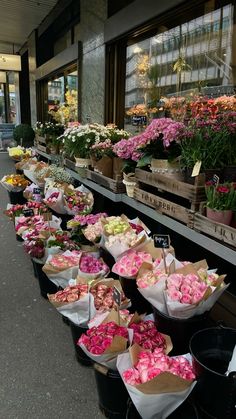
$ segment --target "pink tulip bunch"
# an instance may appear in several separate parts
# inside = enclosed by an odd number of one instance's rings
[[[91,354],[100,355],[104,353],[109,347],[112,343],[114,337],[119,336],[123,337],[128,340],[128,333],[127,328],[118,325],[114,322],[107,322],[109,323],[102,324],[97,327],[93,327],[86,332],[86,333],[81,336],[77,344],[83,344]]]
[[[58,192],[53,192],[48,198],[43,201],[47,204],[56,203],[60,193]]]
[[[161,333],[157,331],[157,330],[153,321],[149,320],[147,321],[142,321],[139,323],[132,323],[128,328],[133,329],[134,333],[133,338],[133,343],[137,343],[139,345],[144,349],[148,349],[149,350],[154,351],[155,348],[161,348],[164,350],[166,347],[166,343],[165,339]]]
[[[123,372],[123,377],[126,383],[133,386],[148,382],[160,374],[164,372],[168,372],[180,377],[186,380],[191,380],[195,379],[195,374],[192,366],[190,362],[183,356],[177,356],[172,358],[165,354],[161,348],[157,348],[152,352],[140,352],[138,357],[138,361],[134,367],[127,370]]]
[[[85,296],[88,292],[88,285],[86,284],[77,284],[79,285],[69,286],[67,287],[63,290],[59,291],[56,293],[52,295],[50,295],[50,301],[56,302],[59,303],[69,303],[77,301]]]
[[[101,271],[108,272],[108,266],[104,263],[102,259],[98,259],[91,255],[87,254],[83,254],[80,260],[79,268],[81,272],[85,273],[89,273],[94,274],[101,272]]]
[[[118,260],[114,265],[112,269],[112,272],[124,277],[136,277],[139,271],[139,270],[144,262],[152,263],[152,258],[150,254],[146,252],[143,252],[133,251],[132,250]]]
[[[202,300],[208,286],[198,275],[194,274],[190,274],[186,275],[174,273],[169,276],[166,283],[167,285],[167,294],[168,298],[172,301],[177,301],[183,304],[196,304]]]

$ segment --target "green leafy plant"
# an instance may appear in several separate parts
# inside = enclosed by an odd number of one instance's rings
[[[22,145],[24,147],[29,147],[33,146],[33,142],[35,137],[35,133],[31,126],[27,124],[20,124],[15,127],[13,131],[13,137],[15,141],[16,141],[18,145]]]

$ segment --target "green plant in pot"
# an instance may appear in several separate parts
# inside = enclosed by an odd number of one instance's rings
[[[234,210],[236,212],[236,191],[235,184],[232,183],[216,184],[212,181],[207,181],[205,187],[206,195],[207,199],[206,206],[206,213],[208,218],[212,220],[223,224],[230,225]]]
[[[24,147],[32,147],[34,142],[35,134],[35,133],[31,126],[27,124],[20,124],[15,127],[13,133],[13,137],[17,144],[18,145],[20,145]]]

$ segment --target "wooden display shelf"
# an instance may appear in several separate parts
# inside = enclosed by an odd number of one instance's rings
[[[67,158],[65,158],[64,161],[65,166],[70,169],[74,171],[76,171],[75,164],[75,162]]]
[[[236,248],[236,229],[230,226],[216,222],[208,218],[204,215],[199,213],[195,213],[194,215],[193,226],[194,230],[195,230],[202,233],[212,237],[215,239],[235,248]]]
[[[86,177],[92,181],[106,188],[115,193],[119,194],[124,193],[126,189],[125,186],[122,181],[115,181],[115,180],[105,176],[101,174],[88,169],[86,171]]]
[[[155,173],[151,173],[141,169],[136,169],[135,176],[137,181],[142,184],[141,189],[146,187],[142,185],[147,185],[156,189],[152,194],[168,193],[168,201],[174,202],[180,197],[186,199],[186,205],[182,205],[187,208],[189,206],[192,211],[197,211],[201,202],[205,199],[205,188],[204,184],[205,180],[205,177],[200,175],[195,180],[195,184],[193,185],[161,174]]]
[[[193,225],[193,219],[194,213],[192,210],[156,195],[138,188],[134,188],[134,199],[147,205],[153,208],[158,212],[166,215],[177,220],[182,222],[192,229]]]

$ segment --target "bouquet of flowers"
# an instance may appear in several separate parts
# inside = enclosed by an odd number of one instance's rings
[[[7,175],[3,177],[1,181],[1,185],[10,192],[18,192],[22,191],[28,186],[30,182],[22,175],[10,174],[12,175]]]
[[[47,232],[47,236],[48,238],[51,234],[60,229],[61,219],[58,218],[54,216],[46,221],[44,217],[44,215],[38,215],[34,216],[28,216],[30,217],[23,216],[19,217],[15,217],[15,229],[17,234],[21,236],[24,240],[28,238],[29,236],[33,231],[41,234],[43,232]],[[49,213],[46,213],[46,219],[48,214]]]
[[[78,274],[78,270],[81,256],[81,252],[68,250],[62,253],[53,255],[49,255],[44,266],[43,265],[43,270],[48,277],[54,284],[63,288],[67,287],[70,279],[75,279]]]
[[[89,357],[100,364],[104,365],[112,369],[116,369],[116,361],[118,355],[126,350],[129,344],[129,340],[131,339],[132,335],[129,336],[129,333],[127,328],[123,326],[119,326],[116,321],[108,321],[103,323],[96,327],[93,327],[80,337],[78,344]]]
[[[94,310],[93,311],[101,313],[102,312],[107,312],[111,310],[116,307],[116,304],[113,297],[114,287],[115,287],[120,291],[121,299],[121,304],[120,308],[123,309],[129,305],[129,301],[124,294],[121,286],[120,281],[108,278],[101,280],[96,280],[92,283],[90,288],[90,292],[93,298],[91,303],[94,304]]]
[[[142,272],[137,282],[140,292],[156,309],[163,313],[173,317],[186,319],[203,313],[210,310],[221,295],[228,286],[224,282],[225,275],[214,275],[214,281],[210,281],[212,273],[207,270],[207,265],[205,261],[200,261],[195,264],[187,263],[183,267],[178,269],[173,273],[169,275],[164,273],[163,269],[155,271],[151,271],[151,278],[145,273],[146,277],[142,277]]]
[[[79,264],[78,275],[81,278],[92,279],[96,279],[104,277],[109,273],[109,269],[108,267],[101,258],[97,258],[90,254],[83,253],[80,260]]]
[[[85,326],[89,320],[90,316],[90,301],[89,288],[87,284],[79,284],[72,286],[67,286],[63,291],[59,291],[55,294],[48,295],[48,299],[59,312],[64,316],[71,320],[74,324],[81,325]]]
[[[30,201],[24,204],[18,204],[14,205],[8,204],[7,208],[4,212],[7,216],[14,220],[15,217],[20,217],[18,216],[23,215],[23,211],[26,210],[32,210],[34,216],[35,215],[41,215],[47,213],[48,211],[47,207],[43,204],[38,202],[32,202]]]
[[[64,193],[64,197],[66,204],[66,209],[67,213],[71,215],[80,214],[85,214],[85,215],[91,212],[94,203],[93,194],[86,188],[82,185],[81,186],[75,189],[69,188],[65,189]]]
[[[155,348],[153,352],[145,351],[135,343],[130,349],[130,353],[124,353],[118,356],[117,363],[117,367],[132,400],[141,416],[146,419],[160,418],[166,418],[186,399],[193,389],[196,383],[195,376],[190,355],[182,355],[172,358],[165,354],[162,348]]]
[[[84,234],[84,232],[88,226],[89,227],[94,228],[97,235],[97,229],[96,227],[102,217],[106,217],[108,215],[105,213],[96,213],[98,214],[79,215],[75,215],[73,219],[68,221],[67,224],[67,228],[72,230],[72,236],[75,241],[83,245],[91,245],[94,240],[88,240]],[[89,228],[88,231],[90,230]]]
[[[116,263],[114,264],[112,268],[112,272],[113,272],[120,276],[133,279],[137,277],[139,271],[144,262],[148,263],[152,263],[152,256],[148,253],[140,251],[129,250],[125,255],[118,259]]]

